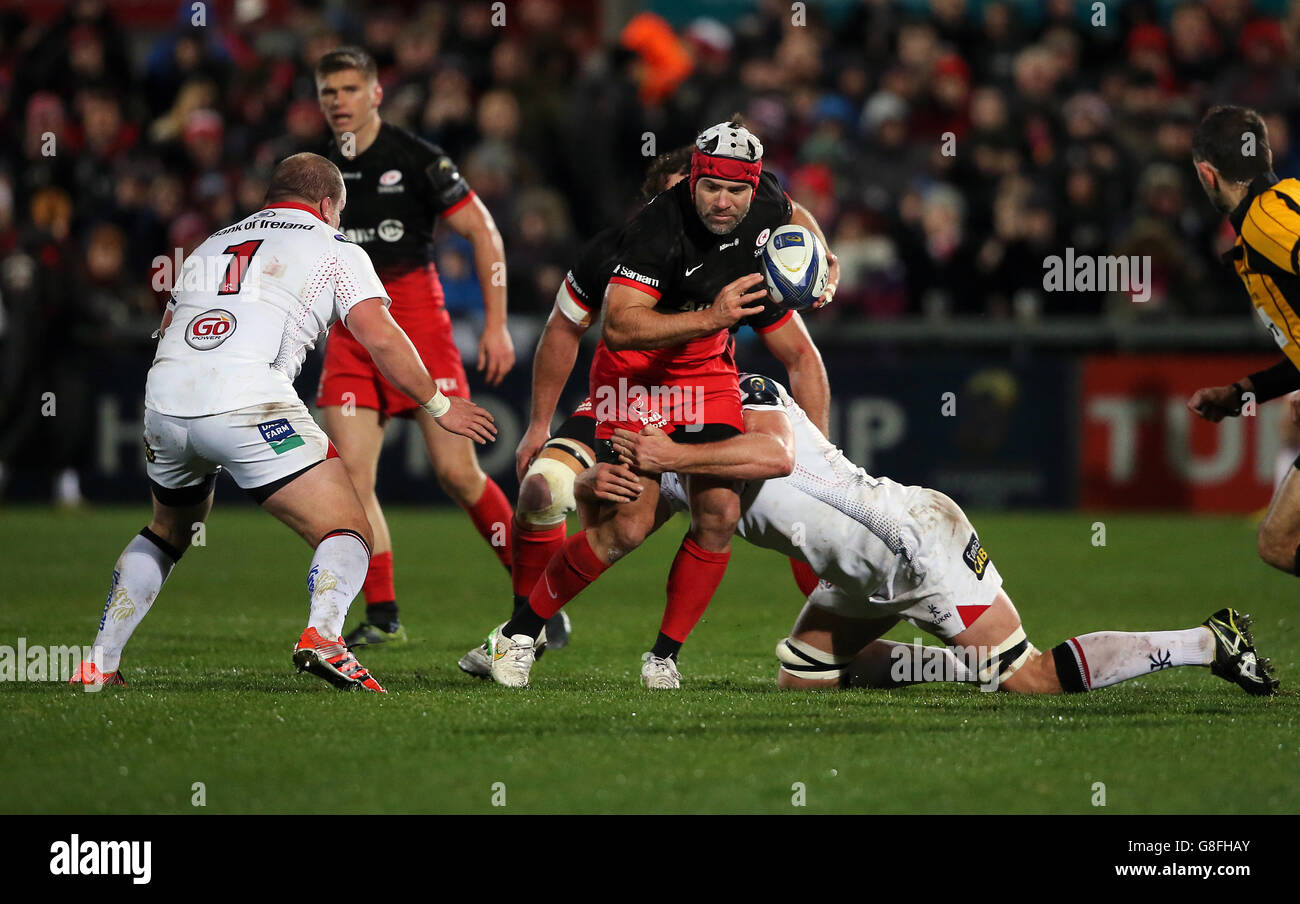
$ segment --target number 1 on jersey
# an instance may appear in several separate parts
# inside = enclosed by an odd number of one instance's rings
[[[221,296],[234,295],[240,292],[242,283],[250,261],[264,240],[252,240],[229,246],[222,253],[235,255],[227,267],[217,294]]]

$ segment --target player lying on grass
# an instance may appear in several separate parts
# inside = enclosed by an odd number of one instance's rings
[[[491,415],[471,402],[442,395],[406,335],[387,313],[388,298],[366,253],[337,232],[347,193],[339,169],[323,157],[304,152],[283,160],[274,172],[264,209],[214,234],[186,258],[162,324],[156,357],[147,377],[144,424],[146,467],[153,494],[153,518],[118,558],[95,642],[96,657],[81,664],[72,683],[124,684],[120,671],[121,652],[211,509],[216,475],[223,468],[260,505],[298,533],[315,551],[307,577],[311,615],[292,653],[294,664],[340,688],[384,690],[345,647],[341,634],[347,610],[365,580],[373,534],[345,467],[293,389],[293,381],[316,338],[336,320],[343,320],[393,384],[419,400],[442,428],[482,443],[496,435]]]
[[[782,688],[889,687],[925,680],[969,681],[1023,693],[1084,692],[1176,666],[1198,665],[1258,696],[1274,694],[1278,683],[1254,650],[1247,617],[1229,608],[1218,611],[1198,627],[1174,631],[1098,632],[1073,637],[1044,654],[1030,643],[999,575],[962,510],[943,493],[868,475],[825,438],[780,385],[762,376],[741,376],[745,433],[719,442],[681,446],[651,427],[639,434],[618,430],[613,441],[625,464],[601,464],[578,478],[578,498],[625,502],[636,497],[639,485],[629,464],[642,473],[661,473],[659,523],[686,506],[685,486],[697,474],[743,481],[738,533],[755,545],[806,559],[820,578],[789,636],[777,645]],[[902,618],[946,641],[947,649],[878,639]]]

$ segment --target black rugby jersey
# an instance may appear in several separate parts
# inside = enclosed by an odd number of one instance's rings
[[[384,122],[373,144],[352,160],[343,156],[336,142],[331,140],[327,156],[341,170],[348,195],[341,219],[342,231],[369,254],[381,278],[393,278],[426,267],[433,259],[432,238],[438,219],[460,208],[472,198],[472,191],[453,162],[441,149],[404,130]]]
[[[610,228],[597,234],[583,247],[575,264],[567,273],[557,301],[562,313],[577,325],[586,326],[593,322],[602,304],[607,285],[614,273],[629,225]],[[768,300],[760,313],[744,318],[732,328],[733,332],[743,325],[748,325],[756,331],[765,332],[783,323],[790,314]],[[738,249],[745,241],[739,234],[756,213],[752,205],[750,212],[737,230],[729,236],[721,237],[708,233],[693,211],[688,210],[695,223],[720,245],[729,245],[739,239]],[[788,222],[791,210],[790,203],[774,177],[769,177],[785,209],[783,225]],[[755,253],[751,268],[744,272],[760,272]],[[710,305],[718,292],[714,292],[703,301],[704,308]],[[718,284],[718,290],[730,281],[725,280]],[[691,204],[688,187],[685,202]],[[764,234],[760,228],[754,238]],[[664,310],[662,303],[655,309]],[[777,204],[778,213],[782,204]]]
[[[790,222],[793,206],[774,175],[764,170],[745,219],[728,235],[716,235],[707,229],[696,213],[688,179],[657,196],[623,228],[621,240],[611,263],[610,279],[645,291],[657,299],[656,310],[662,313],[680,313],[709,307],[723,287],[747,274],[762,273],[758,257],[773,230]],[[788,317],[789,313],[767,300],[764,311],[743,321],[761,332]]]
[[[602,306],[604,293],[609,279],[614,258],[621,240],[622,227],[611,227],[600,232],[583,246],[574,265],[566,274],[564,282],[557,296],[557,304],[564,315],[578,326],[589,326]]]

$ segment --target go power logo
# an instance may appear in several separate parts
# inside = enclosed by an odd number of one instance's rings
[[[72,834],[69,841],[57,841],[51,844],[50,851],[52,855],[49,866],[51,874],[57,876],[131,876],[133,884],[139,885],[148,884],[151,880],[151,841],[82,841],[78,834]]]
[[[236,330],[237,322],[232,312],[222,309],[211,309],[194,317],[187,326],[185,332],[185,341],[193,348],[200,351],[213,349],[222,344]]]

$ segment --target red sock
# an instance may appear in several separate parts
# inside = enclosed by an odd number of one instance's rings
[[[479,500],[466,510],[479,533],[491,546],[502,564],[507,570],[511,570],[511,556],[510,529],[514,519],[513,511],[505,495],[495,481],[488,477]]]
[[[667,605],[661,625],[661,632],[679,643],[684,641],[703,615],[725,572],[731,552],[710,552],[701,547],[688,535],[684,539],[673,562],[667,582]]]
[[[591,548],[586,531],[579,531],[565,540],[559,553],[552,558],[540,580],[536,582],[529,596],[529,607],[541,618],[548,619],[599,577],[609,566],[601,560]]]
[[[389,551],[372,555],[362,589],[367,606],[395,601],[393,569],[393,553]]]
[[[794,558],[790,558],[791,568],[798,588],[805,598],[818,586],[819,579],[809,564]]]
[[[511,551],[512,559],[512,579],[514,594],[522,596],[529,595],[549,563],[562,548],[566,537],[567,528],[565,522],[546,528],[529,528],[521,526],[516,520],[512,525]]]

